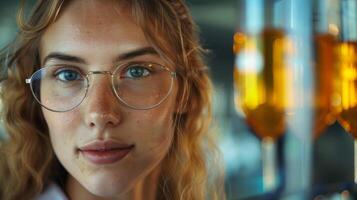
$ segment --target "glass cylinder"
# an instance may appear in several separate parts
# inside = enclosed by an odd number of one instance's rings
[[[238,5],[239,10],[237,31],[234,36],[234,46],[235,60],[234,75],[235,101],[236,109],[244,118],[256,136],[261,139],[262,147],[263,179],[263,188],[267,192],[284,190],[285,194],[295,191],[306,191],[310,185],[311,135],[311,106],[313,87],[311,64],[311,2],[307,0],[239,0]],[[284,163],[278,172],[276,154],[276,140],[284,136]]]

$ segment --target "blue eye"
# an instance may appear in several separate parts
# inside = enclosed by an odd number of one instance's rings
[[[145,67],[137,65],[138,66],[132,66],[128,68],[127,69],[125,73],[125,77],[132,78],[142,78],[147,76],[150,75],[151,72]]]
[[[61,81],[67,82],[74,81],[82,79],[82,77],[80,73],[74,70],[68,69],[65,69],[61,70],[55,73],[55,76]]]

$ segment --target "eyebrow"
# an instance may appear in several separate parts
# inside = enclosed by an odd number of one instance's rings
[[[124,60],[126,60],[140,56],[147,55],[159,55],[157,51],[152,47],[145,47],[137,49],[131,51],[118,55],[114,61],[117,62]],[[45,63],[49,60],[51,60],[51,59],[64,61],[78,63],[82,64],[86,64],[87,63],[85,60],[85,59],[75,56],[74,56],[59,52],[53,52],[51,53],[45,57],[43,63]]]
[[[117,62],[121,61],[122,60],[126,60],[140,56],[145,55],[154,55],[158,56],[159,55],[157,51],[152,47],[143,47],[145,48],[141,48],[125,53],[121,54],[114,60]]]

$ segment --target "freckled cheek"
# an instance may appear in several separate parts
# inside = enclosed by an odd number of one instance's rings
[[[170,123],[168,123],[163,126],[158,127],[154,128],[147,132],[144,138],[145,138],[147,144],[147,150],[152,151],[158,151],[162,152],[169,148],[170,144],[171,145],[173,138],[173,130]],[[144,142],[146,142],[145,141],[141,141]]]
[[[49,132],[53,147],[56,149],[60,148],[64,146],[69,147],[68,149],[69,150],[73,148],[69,148],[74,145],[74,137],[76,136],[75,132],[79,123],[77,118],[79,117],[74,113],[70,112],[64,113],[57,113],[48,111],[44,111],[44,116],[47,124],[49,128]]]
[[[156,135],[152,138],[152,143],[154,147],[158,146],[162,146],[164,148],[165,146],[169,146],[171,143],[173,137],[173,133],[169,132],[163,132],[163,133]]]
[[[51,131],[56,133],[66,131],[64,132],[68,132],[70,130],[73,132],[79,123],[78,119],[79,119],[78,113],[76,112],[57,113],[49,111],[44,111],[44,117],[48,126],[50,130]]]
[[[140,162],[140,165],[146,165],[149,163],[157,163],[162,161],[168,152],[172,143],[172,134],[167,132],[163,132],[159,134],[157,132],[156,134],[152,133],[150,136],[142,137],[140,143],[137,143],[138,147],[136,154],[139,162]]]
[[[171,120],[169,116],[169,112],[166,110],[155,109],[157,110],[152,110],[144,112],[142,111],[139,113],[133,113],[136,115],[133,117],[135,120],[135,127],[134,127],[131,135],[133,139],[137,145],[137,154],[142,155],[152,154],[161,157],[160,155],[170,146],[173,135],[171,126],[172,124]]]

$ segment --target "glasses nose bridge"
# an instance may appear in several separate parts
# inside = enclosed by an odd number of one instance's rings
[[[110,71],[89,71],[86,75],[86,76],[93,75],[98,75],[96,74],[105,75],[111,75],[112,77],[113,73]]]
[[[113,77],[113,73],[110,71],[90,71],[86,74],[85,75],[87,78],[89,82],[90,80],[90,76],[93,75],[110,75],[111,79]]]
[[[109,80],[111,87],[112,90],[113,84],[112,82],[113,74],[111,71],[90,71],[86,74],[85,75],[88,82],[87,85],[87,89],[89,89],[93,83],[93,77],[91,80],[90,76],[93,75],[110,75],[110,80]]]

